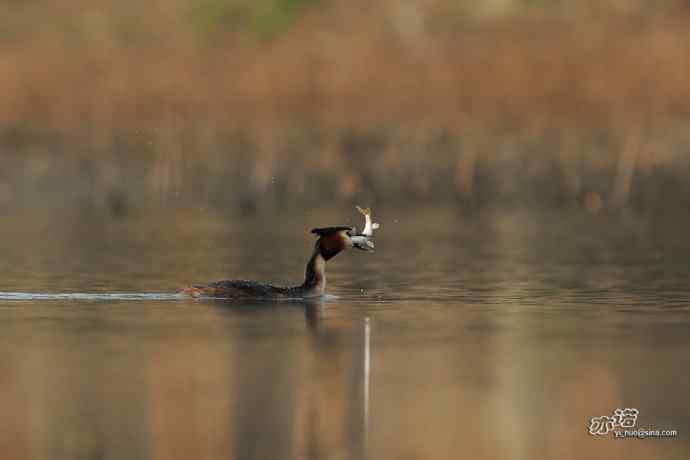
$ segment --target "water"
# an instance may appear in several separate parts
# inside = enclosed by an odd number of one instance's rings
[[[240,219],[199,210],[113,219],[97,216],[6,216],[0,232],[0,408],[0,453],[7,459],[103,459],[420,458],[538,459],[543,458],[689,458],[690,388],[686,383],[690,366],[690,291],[687,270],[690,251],[684,222],[667,225],[653,219],[568,213],[548,215],[509,212],[469,219],[449,209],[374,210],[381,225],[376,253],[347,252],[328,263],[329,297],[311,301],[230,303],[179,298],[173,290],[186,284],[236,276],[284,284],[299,282],[313,239],[307,232],[312,226],[359,222],[355,211],[324,210]],[[612,434],[596,438],[587,433],[588,420],[628,406],[639,409],[638,427],[679,430],[674,439],[614,439]]]

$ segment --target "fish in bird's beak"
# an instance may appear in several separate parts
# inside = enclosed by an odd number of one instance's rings
[[[367,236],[361,235],[355,235],[350,237],[354,248],[365,251],[369,252],[373,252],[375,247],[373,242]]]
[[[360,206],[356,206],[356,208],[365,218],[365,225],[363,229],[359,234],[369,237],[373,237],[373,231],[379,228],[380,226],[379,224],[372,221],[371,212],[371,208],[361,208]]]
[[[372,240],[374,230],[381,226],[377,223],[373,223],[372,221],[370,208],[361,208],[360,206],[356,206],[357,210],[365,217],[365,224],[364,228],[361,232],[352,234],[350,235],[353,245],[353,247],[364,251],[373,251],[375,246]]]

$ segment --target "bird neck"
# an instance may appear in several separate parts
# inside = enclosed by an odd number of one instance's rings
[[[316,295],[320,295],[325,291],[326,283],[326,274],[325,269],[326,261],[321,253],[318,245],[316,245],[313,253],[306,266],[305,273],[305,278],[302,285],[302,289]]]

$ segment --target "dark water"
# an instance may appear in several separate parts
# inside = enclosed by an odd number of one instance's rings
[[[180,285],[229,277],[254,278],[281,284],[299,282],[313,240],[306,230],[316,225],[359,223],[354,210],[318,211],[240,219],[198,211],[112,220],[98,216],[5,216],[0,233],[0,409],[0,451],[2,459],[226,459],[627,458],[688,458],[690,451],[690,289],[685,225],[624,216],[500,214],[468,219],[449,209],[380,211],[377,219],[382,223],[375,253],[346,252],[329,263],[329,297],[317,301],[229,303],[178,299],[170,294]],[[675,439],[622,439],[588,434],[588,420],[627,407],[639,409],[638,428],[679,430]]]

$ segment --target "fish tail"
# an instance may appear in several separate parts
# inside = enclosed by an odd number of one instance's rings
[[[356,208],[360,213],[367,217],[370,217],[371,215],[371,208],[361,208],[361,207],[357,205]]]

